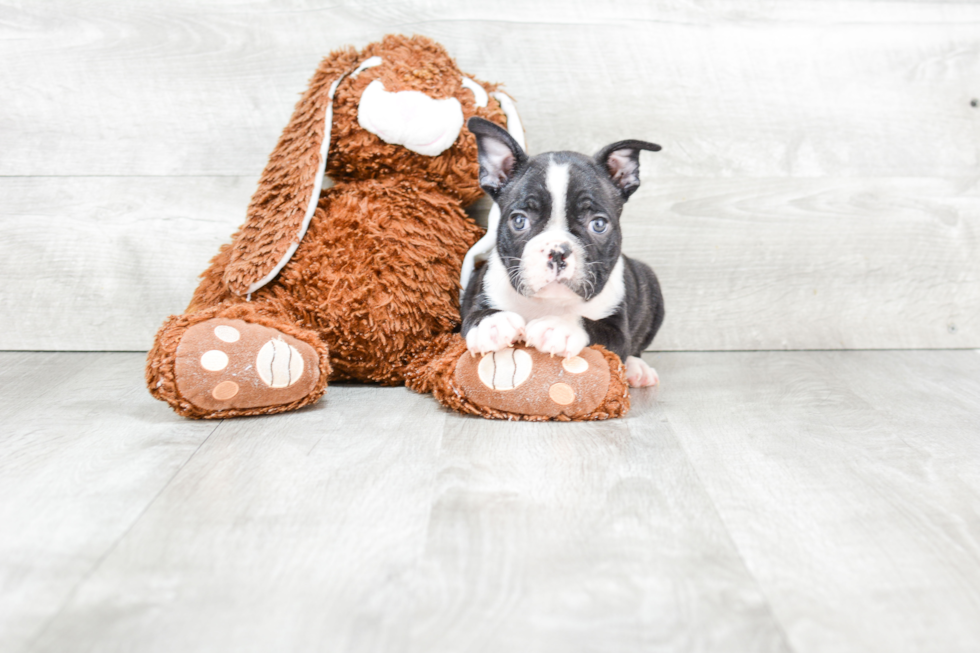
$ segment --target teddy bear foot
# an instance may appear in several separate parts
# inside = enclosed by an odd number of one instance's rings
[[[600,347],[588,347],[577,356],[565,358],[545,354],[521,344],[481,356],[463,353],[459,358],[452,376],[453,389],[466,411],[491,418],[539,421],[553,420],[562,421],[606,419],[625,415],[629,408],[629,397],[624,366],[616,355]]]
[[[308,344],[273,328],[236,319],[212,318],[189,327],[181,338],[176,352],[175,371],[177,390],[184,399],[202,410],[220,412],[288,405],[300,401],[314,390],[320,375],[317,351]]]

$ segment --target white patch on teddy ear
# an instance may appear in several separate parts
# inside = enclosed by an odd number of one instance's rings
[[[324,135],[319,154],[319,160],[314,184],[303,221],[292,243],[275,267],[263,277],[250,285],[246,292],[246,300],[251,301],[251,295],[268,283],[276,276],[289,261],[296,251],[306,232],[318,204],[319,198],[323,187],[331,138],[334,96],[339,85],[349,74],[344,74],[333,81],[328,91],[328,103],[325,111],[324,122]],[[381,57],[371,57],[363,62],[350,74],[355,74],[367,68],[381,64]]]
[[[483,87],[473,80],[467,77],[463,77],[461,83],[463,87],[471,90],[474,95],[476,106],[482,108],[487,106],[489,98],[488,94]]]
[[[462,301],[471,278],[478,262],[486,261],[496,244],[498,227],[501,213],[498,205],[493,203],[489,213],[487,230],[484,236],[468,250],[462,263],[460,277],[460,303]]]
[[[523,126],[515,104],[512,98],[506,94],[498,91],[491,94],[498,102],[507,119],[507,130],[523,150],[527,151]]]
[[[484,236],[469,249],[462,264],[460,282],[461,286],[460,295],[461,302],[477,263],[488,260],[490,254],[496,246],[497,234],[501,213],[499,206],[494,202],[489,212],[487,230]],[[526,152],[526,146],[523,127],[514,102],[507,94],[498,91],[491,94],[500,105],[507,119],[507,130],[521,148]]]
[[[380,56],[372,56],[360,64],[350,75],[351,79],[356,78],[363,70],[381,65],[383,62]]]

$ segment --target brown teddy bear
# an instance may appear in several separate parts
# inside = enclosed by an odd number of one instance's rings
[[[480,198],[476,141],[462,125],[475,115],[509,127],[521,143],[524,138],[511,100],[491,85],[464,75],[440,45],[424,37],[388,36],[358,52],[352,48],[338,50],[322,61],[278,142],[248,208],[246,222],[212,260],[184,315],[170,317],[163,325],[148,356],[146,379],[151,393],[188,418],[212,418],[277,413],[310,404],[324,394],[328,380],[368,381],[388,385],[404,383],[419,392],[430,392],[452,409],[488,417],[537,420],[601,419],[623,415],[630,405],[621,363],[613,353],[592,347],[573,360],[554,359],[520,346],[477,359],[470,356],[459,333],[459,279],[464,256],[484,233],[462,209]],[[322,189],[325,174],[335,185]]]

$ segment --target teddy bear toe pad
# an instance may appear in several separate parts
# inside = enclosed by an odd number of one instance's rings
[[[194,325],[185,332],[177,349],[176,366],[177,389],[183,397],[200,408],[212,410],[256,408],[290,403],[305,397],[314,389],[320,375],[316,351],[309,345],[275,329],[235,319],[214,318]]]
[[[480,356],[463,355],[458,361],[454,374],[456,382],[469,400],[476,404],[509,413],[553,418],[563,415],[568,418],[583,417],[597,408],[605,398],[610,386],[610,369],[605,357],[596,350],[587,348],[578,356],[567,358],[556,357],[519,345]]]

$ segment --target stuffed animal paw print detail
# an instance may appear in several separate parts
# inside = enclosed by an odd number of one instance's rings
[[[272,328],[236,319],[215,318],[194,325],[185,332],[176,353],[177,389],[183,397],[201,409],[217,411],[232,409],[243,409],[288,404],[306,397],[315,387],[320,376],[317,353],[310,345]]]
[[[585,347],[578,355],[569,357],[554,356],[523,344],[480,355],[465,353],[458,359],[453,376],[454,393],[462,400],[469,412],[502,419],[545,420],[591,420],[622,416],[630,407],[624,367],[617,356],[600,347]]]

